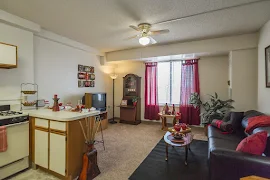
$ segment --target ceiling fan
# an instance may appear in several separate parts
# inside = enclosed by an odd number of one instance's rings
[[[147,23],[142,23],[137,26],[132,26],[134,25],[128,26],[131,28],[141,33],[138,33],[140,34],[128,38],[128,39],[139,38],[139,43],[144,46],[150,44],[148,43],[155,44],[158,42],[151,36],[156,36],[156,35],[169,33],[169,31],[168,29],[153,31],[149,30],[151,29],[151,24]]]

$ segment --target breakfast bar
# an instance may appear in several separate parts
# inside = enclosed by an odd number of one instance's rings
[[[86,150],[85,141],[80,124],[86,125],[87,118],[94,120],[95,116],[97,116],[101,113],[98,111],[93,111],[85,113],[74,112],[66,111],[62,111],[54,112],[49,109],[39,109],[37,110],[29,110],[24,112],[29,114],[30,122],[30,160],[33,168],[40,168],[62,179],[66,179],[70,180],[76,178],[80,173],[82,166],[82,160],[83,154]]]

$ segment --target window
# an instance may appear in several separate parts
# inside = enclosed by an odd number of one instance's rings
[[[158,100],[159,104],[166,104],[164,103],[173,104],[179,104],[180,102],[180,95],[181,75],[181,61],[172,61],[170,62],[159,62],[158,65]]]

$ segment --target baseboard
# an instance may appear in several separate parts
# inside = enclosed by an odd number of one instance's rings
[[[120,123],[124,123],[128,124],[137,125],[141,123],[141,120],[131,121],[120,120]]]
[[[142,122],[146,122],[159,123],[161,124],[162,121],[160,120],[153,120],[141,119]],[[114,117],[114,120],[120,120],[120,117]],[[109,121],[109,122],[113,120],[113,118],[111,118],[107,120]]]
[[[160,123],[163,121],[159,120],[152,120],[142,119],[141,121],[147,122]]]
[[[114,117],[114,120],[120,120],[120,117]],[[111,118],[107,120],[109,121],[109,122],[113,120],[113,118]]]

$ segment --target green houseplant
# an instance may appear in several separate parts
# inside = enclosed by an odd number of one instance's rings
[[[192,93],[188,102],[196,108],[200,106],[203,110],[200,115],[202,118],[202,124],[206,125],[205,126],[205,127],[212,122],[213,119],[222,119],[229,110],[234,108],[231,104],[235,101],[231,99],[229,99],[224,101],[224,100],[219,99],[218,95],[216,92],[215,95],[209,95],[209,100],[203,103],[200,98],[199,94],[197,93]],[[207,131],[207,127],[205,130]]]
[[[134,96],[132,98],[133,105],[136,106],[137,104],[137,102],[139,98],[140,97]]]

